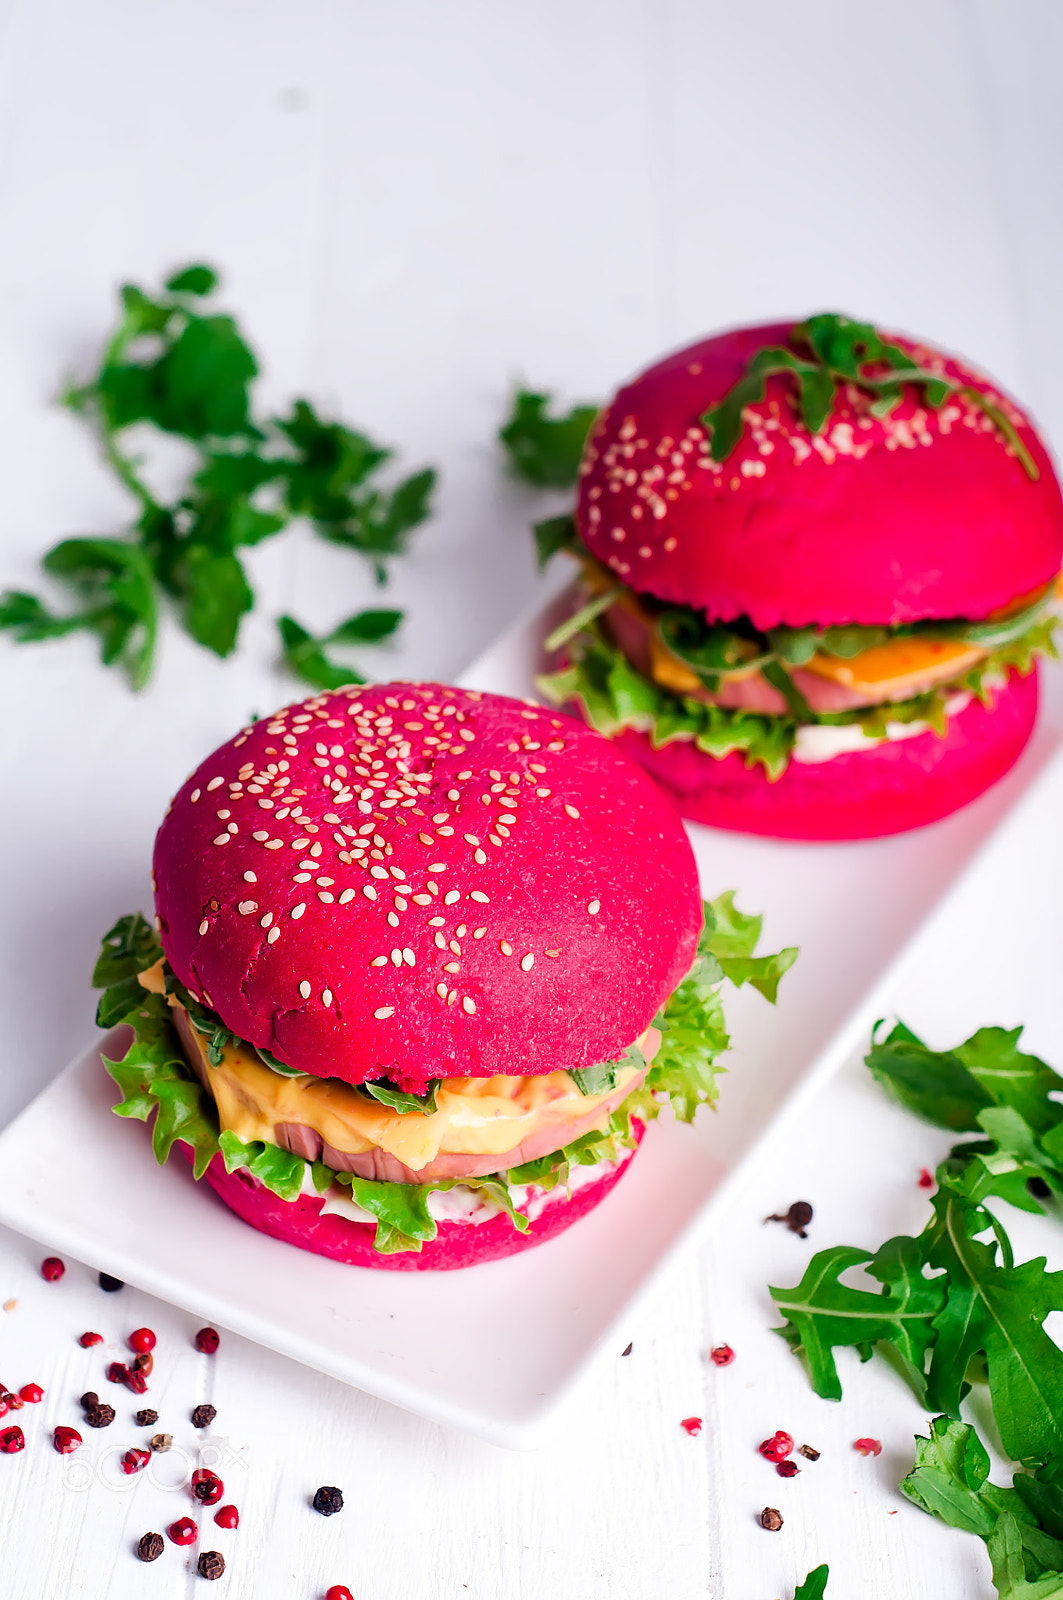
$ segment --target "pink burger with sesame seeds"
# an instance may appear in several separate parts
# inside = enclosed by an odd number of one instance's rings
[[[231,1208],[261,1231],[348,1263],[401,1268],[452,1267],[510,1254],[561,1230],[605,1196],[664,1104],[687,1120],[715,1096],[716,1058],[726,1046],[718,989],[724,978],[753,984],[770,999],[796,952],[754,956],[761,920],[736,911],[730,892],[703,906],[690,846],[672,807],[638,767],[581,724],[528,703],[432,684],[386,684],[324,693],[246,728],[207,759],[176,794],[155,847],[156,929],[139,916],[123,917],[106,936],[93,981],[104,989],[97,1020],[134,1030],[127,1054],[106,1064],[124,1094],[118,1114],[154,1120],[154,1152],[165,1161],[174,1143]]]
[[[1027,416],[991,381],[936,349],[832,313],[798,323],[738,329],[678,351],[626,385],[600,414],[586,442],[574,521],[542,524],[541,553],[567,548],[582,562],[585,604],[547,642],[567,659],[539,685],[554,705],[571,704],[651,773],[689,818],[738,831],[794,838],[857,838],[899,831],[941,818],[983,791],[1014,763],[1031,733],[1037,706],[1037,657],[1054,653],[1051,640],[1063,547],[1063,502],[1049,455]]]

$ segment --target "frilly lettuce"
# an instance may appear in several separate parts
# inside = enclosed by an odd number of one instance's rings
[[[107,934],[92,978],[104,990],[96,1015],[101,1027],[130,1026],[134,1036],[124,1058],[103,1061],[123,1096],[113,1108],[118,1115],[154,1122],[152,1136],[155,1159],[164,1164],[176,1140],[183,1140],[193,1149],[195,1177],[201,1177],[215,1154],[221,1155],[228,1172],[244,1168],[283,1200],[292,1201],[306,1188],[307,1168],[313,1188],[321,1195],[337,1184],[376,1219],[375,1248],[382,1253],[421,1249],[438,1231],[427,1205],[430,1193],[460,1187],[482,1192],[503,1209],[519,1232],[530,1227],[513,1192],[531,1184],[546,1190],[567,1182],[573,1167],[617,1161],[638,1142],[633,1122],[649,1123],[669,1104],[680,1121],[692,1121],[699,1105],[715,1103],[719,1057],[729,1046],[719,989],[725,978],[737,987],[748,982],[773,1003],[779,980],[797,958],[795,948],[756,957],[762,918],[737,912],[730,891],[706,906],[695,964],[653,1020],[662,1033],[661,1044],[641,1088],[628,1096],[601,1129],[590,1131],[558,1151],[510,1170],[478,1178],[434,1180],[422,1185],[387,1183],[333,1170],[321,1162],[310,1162],[267,1141],[243,1141],[230,1130],[220,1131],[213,1101],[187,1064],[166,997],[143,989],[136,976],[162,958],[162,948],[150,925],[138,914],[122,918]],[[214,1043],[221,1034],[232,1037],[212,1012],[197,1004],[194,1024]],[[405,1113],[422,1109],[411,1097],[373,1085],[377,1098]],[[186,995],[167,968],[167,989]],[[604,1092],[586,1083],[584,1093]]]

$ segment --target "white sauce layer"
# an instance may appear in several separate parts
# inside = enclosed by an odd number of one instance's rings
[[[921,735],[929,730],[930,725],[922,720],[908,723],[887,722],[885,736],[870,736],[857,724],[834,726],[802,726],[798,731],[791,759],[802,764],[820,764],[842,754],[865,750],[882,742],[898,742]],[[963,691],[949,697],[945,704],[945,716],[956,716],[965,709],[972,697],[969,692]]]

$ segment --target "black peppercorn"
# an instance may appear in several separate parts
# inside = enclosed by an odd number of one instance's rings
[[[115,1419],[115,1409],[108,1404],[98,1404],[86,1409],[84,1421],[91,1427],[99,1429],[109,1426]]]
[[[154,1425],[158,1420],[158,1412],[153,1409],[144,1409],[137,1412],[135,1416],[135,1420],[138,1426],[143,1427]]]
[[[779,1531],[783,1525],[783,1518],[777,1508],[765,1507],[759,1515],[759,1524],[767,1531]]]
[[[93,1391],[86,1391],[80,1398],[80,1404],[83,1409],[90,1409],[99,1404],[99,1397],[97,1392]]]
[[[209,1580],[217,1580],[223,1576],[225,1569],[225,1559],[219,1551],[204,1551],[199,1556],[197,1564],[197,1570],[200,1576]]]
[[[343,1496],[341,1490],[334,1486],[322,1486],[317,1489],[313,1498],[313,1508],[321,1514],[327,1516],[333,1515],[343,1509]]]
[[[216,1408],[209,1404],[202,1404],[195,1407],[191,1414],[191,1421],[196,1429],[202,1429],[211,1425],[216,1417]]]
[[[140,1560],[144,1562],[152,1562],[158,1559],[164,1549],[164,1540],[161,1534],[154,1532],[148,1532],[141,1537],[137,1547],[137,1553]]]
[[[802,1444],[799,1448],[799,1454],[811,1461],[817,1461],[820,1457],[821,1452],[807,1444]]]
[[[813,1209],[810,1203],[806,1201],[795,1201],[785,1214],[774,1214],[766,1218],[765,1221],[781,1222],[785,1223],[789,1230],[802,1238],[807,1238],[806,1228],[813,1218]]]
[[[120,1290],[124,1288],[124,1282],[119,1279],[101,1271],[98,1276],[99,1287],[106,1292],[112,1293]]]

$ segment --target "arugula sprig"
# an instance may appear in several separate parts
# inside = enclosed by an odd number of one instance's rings
[[[786,1321],[780,1332],[806,1358],[814,1390],[826,1398],[840,1398],[841,1387],[832,1352],[840,1346],[855,1346],[865,1360],[880,1343],[900,1356],[912,1386],[927,1405],[958,1419],[960,1404],[972,1380],[985,1379],[1004,1450],[1016,1461],[1038,1463],[1063,1454],[1063,1354],[1042,1326],[1051,1312],[1063,1309],[1063,1273],[1047,1273],[1043,1257],[1016,1265],[1008,1235],[986,1201],[995,1196],[1032,1212],[1045,1209],[1029,1186],[1063,1194],[1063,1106],[1048,1096],[1063,1088],[1063,1080],[1043,1062],[1017,1049],[1021,1030],[983,1029],[952,1052],[932,1052],[906,1027],[899,1023],[881,1043],[875,1034],[867,1061],[876,1077],[907,1107],[941,1126],[981,1131],[986,1136],[957,1146],[938,1168],[932,1216],[920,1236],[891,1238],[877,1253],[844,1245],[816,1253],[796,1288],[770,1290]],[[879,1292],[847,1286],[841,1276],[856,1265],[883,1286]]]
[[[829,1575],[829,1568],[825,1563],[810,1571],[803,1582],[796,1587],[794,1594],[794,1600],[823,1600]]]
[[[277,622],[285,667],[301,680],[318,688],[333,690],[351,683],[361,683],[367,681],[353,666],[341,664],[328,654],[330,647],[381,643],[393,636],[403,620],[403,613],[397,610],[367,609],[347,618],[326,634],[315,637],[292,616],[282,615]]]
[[[576,486],[579,466],[587,436],[599,410],[596,405],[578,404],[564,414],[552,415],[550,411],[553,397],[550,393],[538,393],[519,388],[514,395],[510,416],[499,431],[498,438],[505,448],[513,473],[536,487],[570,488]]]
[[[961,383],[919,366],[905,350],[884,340],[872,324],[858,322],[838,313],[819,313],[796,325],[789,334],[796,351],[785,346],[765,347],[753,354],[743,375],[721,400],[707,410],[700,419],[710,435],[710,452],[714,460],[725,461],[741,440],[745,407],[763,401],[769,376],[787,374],[793,377],[802,421],[811,434],[823,433],[834,407],[838,390],[850,384],[873,395],[871,414],[881,417],[890,413],[902,400],[906,384],[921,389],[925,404],[937,411],[951,395],[960,395],[987,415],[1021,463],[1029,478],[1036,482],[1040,471],[1006,412],[973,385]]]
[[[307,399],[297,399],[284,417],[256,418],[251,401],[258,362],[233,316],[215,310],[211,298],[220,281],[212,268],[194,264],[171,276],[157,295],[128,284],[121,289],[122,316],[90,381],[67,389],[64,402],[94,429],[105,459],[135,502],[136,516],[125,538],[88,537],[63,540],[42,559],[43,570],[73,594],[78,609],[57,614],[39,597],[21,590],[0,594],[0,626],[18,642],[35,642],[86,630],[97,634],[103,663],[122,667],[136,690],[150,680],[164,597],[192,638],[222,658],[231,655],[255,598],[241,553],[278,534],[300,517],[321,537],[363,555],[383,583],[389,559],[404,552],[410,532],[428,518],[436,474],[428,468],[384,491],[376,479],[393,454],[344,424],[322,418]],[[146,462],[133,449],[161,435],[182,439],[195,455],[186,482],[172,499],[153,486]],[[310,637],[287,617],[281,627],[288,667],[317,687],[329,670],[321,649],[302,648]],[[349,622],[317,645],[335,640]],[[341,642],[363,642],[354,633]]]

